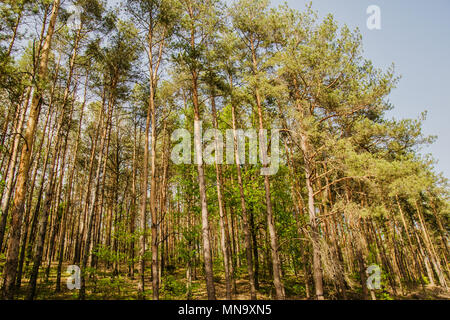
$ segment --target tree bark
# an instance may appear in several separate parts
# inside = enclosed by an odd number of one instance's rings
[[[29,117],[26,130],[24,135],[25,141],[22,150],[15,190],[15,196],[11,214],[12,218],[11,223],[11,238],[9,242],[7,260],[4,269],[4,274],[2,288],[2,296],[6,299],[11,299],[14,297],[15,281],[16,276],[20,241],[21,226],[24,207],[30,162],[35,133],[40,111],[43,93],[41,88],[37,87],[33,95]],[[46,80],[49,55],[60,3],[60,0],[54,0],[50,21],[44,45],[42,49],[42,56],[39,67],[38,78],[42,81]]]

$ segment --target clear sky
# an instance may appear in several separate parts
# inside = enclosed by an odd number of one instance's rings
[[[372,61],[376,67],[387,68],[394,62],[396,74],[403,76],[397,87],[390,95],[390,100],[395,108],[387,116],[398,118],[417,118],[423,110],[428,110],[428,117],[424,125],[424,133],[428,135],[437,135],[438,139],[432,146],[423,148],[423,153],[431,153],[438,162],[436,166],[437,171],[443,172],[446,177],[450,179],[450,34],[450,0],[419,1],[397,0],[312,0],[313,8],[318,11],[321,17],[331,12],[340,24],[346,23],[351,29],[358,27],[363,35],[364,56]],[[381,10],[381,30],[369,30],[366,23],[369,16],[366,12],[369,5],[378,5]],[[290,7],[302,10],[310,0],[286,0]],[[272,0],[273,5],[282,4],[283,0]]]

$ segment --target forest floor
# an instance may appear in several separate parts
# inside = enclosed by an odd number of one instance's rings
[[[88,300],[137,300],[138,277],[131,278],[125,274],[116,275],[110,270],[103,272],[95,272],[86,282],[86,296]],[[66,285],[68,274],[63,273],[61,280],[61,292],[55,292],[56,276],[56,265],[51,266],[48,282],[44,280],[44,270],[41,270],[37,286],[37,295],[36,300],[78,300],[78,290],[69,290]],[[450,292],[446,291],[441,288],[428,285],[424,287],[409,288],[402,294],[395,295],[391,292],[384,290],[377,291],[377,299],[390,300],[450,300]],[[185,269],[179,268],[164,275],[160,290],[160,300],[183,300],[187,298],[186,291],[186,274]],[[287,300],[307,300],[303,279],[293,276],[286,276],[284,280]],[[192,281],[190,300],[207,300],[207,295],[205,282],[199,274],[196,279]],[[243,277],[239,277],[236,281],[236,292],[233,296],[233,300],[250,300],[248,281]],[[261,280],[257,295],[259,300],[271,300],[274,294],[273,287],[270,281]],[[226,289],[224,277],[216,274],[215,279],[217,300],[226,300]],[[24,278],[16,299],[25,299],[28,288],[28,279]],[[357,300],[362,298],[360,289],[347,291],[347,299]],[[146,298],[151,299],[151,286],[150,277],[146,276],[145,290]],[[325,289],[328,294],[327,299],[338,299],[331,287]],[[150,275],[152,270],[148,269],[146,274]],[[67,271],[67,264],[62,268]]]

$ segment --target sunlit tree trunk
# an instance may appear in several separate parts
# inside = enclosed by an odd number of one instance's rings
[[[25,142],[23,146],[19,165],[18,174],[15,191],[15,196],[11,216],[11,237],[9,243],[7,260],[4,269],[4,273],[2,287],[2,297],[8,299],[12,299],[14,295],[15,281],[17,269],[20,240],[21,226],[23,215],[30,162],[35,133],[41,107],[43,93],[41,88],[36,88],[33,95],[27,127],[24,136]],[[60,4],[60,0],[54,0],[51,16],[46,38],[42,50],[42,54],[39,66],[38,78],[42,81],[46,80],[49,55],[58,12]]]
[[[270,242],[272,258],[273,276],[277,299],[281,300],[285,299],[285,293],[283,284],[281,280],[281,267],[278,244],[278,240],[274,220],[271,197],[269,176],[265,174],[264,178],[265,194],[265,198],[267,214],[267,221],[270,238]],[[262,133],[264,129],[264,125],[260,92],[258,87],[254,87],[254,92],[257,106],[259,130],[260,130],[260,148],[261,146],[261,142],[264,138]],[[258,72],[258,69],[256,53],[253,40],[251,41],[253,72],[255,76]],[[267,165],[267,159],[262,159],[263,165]],[[261,152],[266,156],[265,152]]]
[[[231,110],[233,135],[234,143],[233,141],[235,156],[235,161],[237,173],[237,177],[239,189],[240,202],[241,210],[242,210],[243,228],[247,262],[247,270],[249,279],[250,289],[250,294],[252,301],[257,299],[255,279],[253,268],[252,246],[250,228],[246,205],[241,168],[240,158],[241,156],[238,149],[237,132],[236,108],[233,100],[231,104]],[[229,80],[230,84],[230,88],[233,88],[233,82],[231,76]],[[233,226],[232,230],[235,230],[236,226]]]

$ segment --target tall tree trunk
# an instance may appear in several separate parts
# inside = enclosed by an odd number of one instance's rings
[[[315,287],[316,296],[318,300],[324,300],[323,291],[323,276],[321,264],[321,261],[319,233],[317,222],[315,203],[314,196],[314,191],[311,179],[312,179],[312,171],[310,165],[310,150],[309,150],[307,138],[305,134],[301,134],[301,147],[303,152],[304,162],[305,177],[307,190],[308,194],[308,210],[310,222],[311,230],[311,234],[313,253],[313,275]]]
[[[415,200],[416,211],[418,215],[423,236],[425,245],[429,253],[431,262],[437,274],[440,285],[446,289],[448,288],[444,273],[443,273],[440,261],[428,232],[425,222],[424,218],[419,208],[417,200]]]
[[[129,229],[132,236],[130,246],[130,259],[129,274],[132,279],[134,279],[135,261],[134,263],[135,255],[135,225],[136,225],[137,195],[136,181],[137,171],[137,148],[136,144],[137,136],[137,124],[135,121],[134,126],[134,133],[132,169],[133,170],[132,177],[132,197],[131,202],[132,200],[130,219],[130,224]]]
[[[146,210],[147,210],[148,177],[149,148],[149,135],[151,119],[151,108],[148,108],[145,132],[144,152],[143,161],[143,166],[141,186],[141,200],[139,213],[140,221],[140,234],[139,265],[139,275],[138,292],[140,299],[145,299],[145,255],[147,218]]]
[[[115,101],[114,92],[117,84],[118,76],[117,74],[112,80],[108,104],[108,109],[105,126],[102,135],[100,143],[99,158],[97,165],[97,169],[94,181],[93,191],[90,203],[89,212],[87,218],[88,227],[87,229],[85,246],[83,256],[81,269],[80,286],[79,299],[84,301],[86,292],[86,278],[87,272],[86,268],[91,254],[91,244],[94,221],[99,191],[100,183],[99,184],[103,157],[108,155],[105,146],[108,135],[108,130],[111,125],[112,127],[112,118]]]
[[[199,77],[198,70],[194,67],[191,71],[192,99],[194,110],[194,146],[198,176],[198,183],[200,196],[203,250],[205,273],[208,300],[216,300],[216,295],[214,281],[213,263],[212,262],[210,233],[209,216],[207,203],[205,175],[202,156],[203,155],[200,111],[199,92],[198,94],[199,84],[198,86]],[[190,36],[190,46],[194,53],[197,50],[195,38],[196,27],[193,25]],[[191,19],[194,17],[193,9],[189,3],[189,8],[188,8]]]
[[[215,300],[216,296],[213,275],[213,266],[211,252],[209,217],[206,193],[206,186],[204,169],[202,157],[203,151],[202,145],[200,113],[200,108],[198,96],[198,76],[196,71],[192,71],[192,86],[193,94],[194,116],[194,140],[198,178],[201,208],[202,233],[203,243],[203,251],[205,270],[206,283],[208,298],[210,300]]]
[[[14,187],[15,177],[16,163],[18,159],[19,145],[21,139],[22,129],[26,113],[28,108],[30,95],[31,95],[32,88],[30,86],[27,90],[26,98],[25,99],[23,108],[18,107],[18,111],[20,115],[19,120],[15,129],[12,149],[6,177],[5,176],[7,183],[4,192],[2,195],[1,209],[0,232],[0,249],[2,248],[3,240],[5,231],[12,191]]]
[[[239,187],[240,203],[242,214],[244,237],[245,246],[246,250],[247,266],[247,270],[249,279],[250,289],[250,294],[251,300],[256,300],[257,298],[255,278],[253,267],[252,247],[250,227],[248,219],[248,215],[246,207],[245,198],[242,175],[241,169],[240,156],[238,145],[236,111],[235,104],[233,100],[231,104],[232,114],[232,124],[234,144],[235,161],[237,172],[238,185]],[[233,83],[231,75],[229,80],[230,88],[233,88]],[[237,251],[236,255],[240,255]]]
[[[228,231],[228,220],[224,206],[224,202],[222,192],[223,192],[222,179],[222,174],[220,165],[219,152],[218,153],[219,146],[216,140],[215,164],[216,176],[216,186],[218,199],[219,215],[219,219],[221,235],[221,247],[223,256],[226,288],[226,296],[227,300],[232,300],[232,277],[231,268],[232,270],[231,258],[230,239]],[[211,98],[212,115],[213,119],[213,125],[216,130],[218,130],[218,124],[214,91]]]
[[[24,233],[22,237],[22,242],[19,261],[18,270],[16,278],[16,286],[18,290],[21,286],[22,277],[23,271],[23,265],[25,261],[25,255],[27,250],[28,238],[30,224],[34,219],[30,215],[32,207],[32,202],[36,180],[42,152],[38,152],[38,156],[35,162],[31,186],[27,203],[28,203],[25,216],[25,220]],[[49,108],[46,116],[46,120],[43,129],[42,138],[39,144],[38,150],[42,150],[43,145],[44,143],[48,125],[51,117],[51,109]],[[47,138],[48,143],[50,143],[51,130],[49,128]],[[46,168],[46,164],[45,162],[43,171],[45,174]],[[34,225],[36,222],[34,220]]]
[[[267,215],[267,221],[270,239],[270,243],[272,258],[273,276],[276,293],[276,297],[279,301],[285,299],[285,293],[283,284],[281,280],[281,265],[279,253],[278,242],[274,219],[272,205],[269,176],[265,174],[264,178],[265,196]],[[266,167],[268,162],[266,158],[266,146],[261,144],[264,140],[263,133],[264,128],[263,119],[261,98],[258,86],[255,86],[254,91],[257,107],[260,136],[259,134],[261,152],[263,155],[262,164]],[[251,42],[253,70],[255,76],[258,72],[256,53],[253,40]]]
[[[29,287],[28,299],[33,301],[36,290],[36,283],[42,258],[45,241],[45,237],[47,230],[48,217],[54,197],[55,190],[57,186],[55,175],[59,156],[61,163],[61,170],[64,170],[66,151],[67,153],[67,145],[70,127],[64,128],[68,123],[71,124],[74,105],[74,102],[70,106],[70,110],[67,109],[74,68],[78,45],[78,40],[76,40],[74,50],[70,60],[69,71],[63,98],[61,114],[56,135],[55,148],[53,162],[49,176],[48,188],[46,192],[46,199],[43,212],[37,241],[33,267],[30,280]],[[62,217],[58,207],[59,201],[59,191],[56,195],[55,208],[56,215],[54,224],[50,230],[48,263],[45,275],[46,280],[48,280],[54,246],[54,242]],[[63,173],[61,172],[59,184],[62,184]],[[78,32],[77,39],[79,38],[80,32]],[[76,91],[75,89],[74,96]]]
[[[37,235],[37,241],[35,245],[35,250],[29,286],[29,290],[27,298],[29,300],[33,300],[35,296],[37,280],[39,272],[39,268],[41,264],[44,251],[45,239],[49,217],[56,187],[56,181],[55,177],[58,160],[61,156],[62,150],[61,139],[60,139],[62,132],[61,133],[64,117],[64,110],[62,110],[57,130],[53,158],[53,162],[49,174],[47,187],[45,193],[45,200]]]
[[[71,167],[69,171],[67,187],[65,204],[63,218],[63,223],[62,227],[59,247],[59,251],[57,271],[56,287],[55,291],[60,293],[61,287],[61,282],[62,262],[63,264],[65,246],[67,222],[65,221],[68,217],[68,212],[71,208],[72,192],[75,169],[77,161],[77,157],[80,143],[81,133],[81,129],[83,120],[84,110],[86,102],[88,81],[89,79],[89,74],[87,71],[85,86],[83,102],[81,108],[77,136],[73,153],[73,161]]]
[[[151,225],[152,244],[151,249],[152,247],[152,292],[153,300],[159,300],[159,283],[158,260],[158,220],[156,198],[157,191],[156,188],[156,156],[157,135],[156,131],[157,129],[155,104],[154,101],[154,81],[151,81],[150,98],[150,106],[149,106],[151,114],[151,174],[150,197]]]
[[[22,150],[15,190],[15,196],[11,214],[12,218],[11,223],[11,238],[9,242],[7,260],[4,269],[4,274],[2,288],[2,296],[6,299],[12,299],[14,295],[15,283],[19,251],[22,218],[24,209],[24,204],[26,196],[26,189],[34,138],[42,101],[43,89],[37,87],[33,94],[32,103],[26,130],[24,135],[25,141]],[[39,66],[38,79],[42,81],[46,80],[48,63],[52,39],[55,27],[60,4],[60,0],[54,0],[51,16],[46,38],[42,50],[42,56]]]

